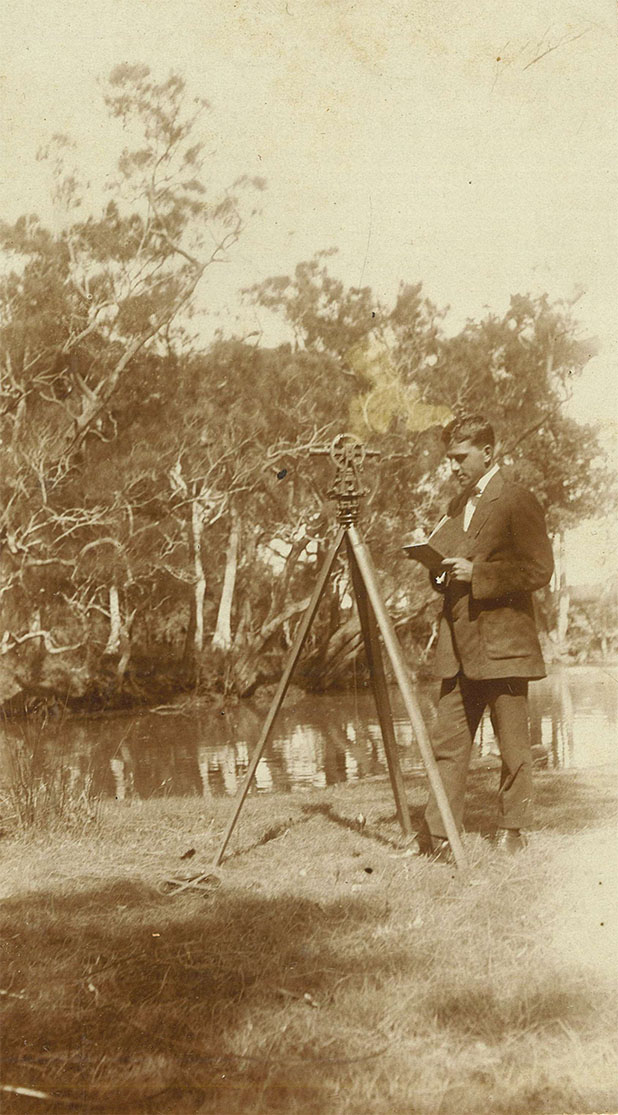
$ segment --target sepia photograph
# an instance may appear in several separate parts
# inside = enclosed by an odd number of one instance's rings
[[[0,1107],[4,1115],[613,1115],[618,1113],[618,24],[611,0],[455,0],[46,0],[3,0],[0,22]]]

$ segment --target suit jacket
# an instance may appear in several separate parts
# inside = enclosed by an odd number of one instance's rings
[[[450,579],[443,590],[433,579],[434,587],[445,594],[436,649],[434,673],[441,678],[453,677],[461,670],[469,679],[486,679],[510,677],[540,678],[546,674],[534,617],[532,592],[548,584],[553,572],[553,555],[541,507],[532,492],[505,478],[499,471],[488,483],[478,502],[467,532],[462,529],[466,498],[459,497],[449,508],[448,518],[432,536],[432,542],[444,556],[468,558],[473,564],[471,585]]]

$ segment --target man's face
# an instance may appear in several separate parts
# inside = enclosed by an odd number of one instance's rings
[[[451,465],[452,471],[458,483],[462,489],[474,486],[491,466],[493,461],[493,448],[489,445],[480,447],[475,445],[469,440],[451,444],[446,455]]]

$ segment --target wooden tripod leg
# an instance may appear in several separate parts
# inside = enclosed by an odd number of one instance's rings
[[[374,566],[368,548],[361,538],[355,526],[349,526],[347,532],[347,538],[355,557],[393,668],[406,710],[414,730],[428,778],[440,812],[457,867],[464,870],[466,864],[464,850],[442,782],[421,711],[411,685],[402,652],[393,626],[382,599]]]
[[[359,617],[375,702],[382,735],[389,774],[396,806],[398,821],[405,836],[412,835],[412,828],[394,730],[392,713],[375,616],[367,592],[352,546],[346,536],[346,544]]]
[[[214,863],[217,867],[221,862],[226,848],[251,785],[256,770],[271,733],[277,715],[282,704],[290,682],[293,671],[299,658],[337,555],[342,543],[346,528],[340,526],[333,544],[321,569],[310,601],[299,624],[284,670],[269,709],[260,737],[253,754],[242,786],[226,829],[222,843]]]

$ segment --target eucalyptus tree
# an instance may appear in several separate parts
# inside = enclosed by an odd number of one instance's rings
[[[494,422],[501,436],[500,456],[520,480],[534,489],[545,509],[556,558],[556,573],[552,588],[546,592],[547,623],[559,653],[565,651],[569,614],[569,594],[564,559],[565,531],[615,505],[616,490],[596,428],[573,417],[570,402],[573,384],[597,349],[595,340],[582,332],[575,316],[575,301],[551,302],[546,295],[538,297],[515,295],[503,315],[489,314],[479,322],[469,321],[459,334],[445,340],[426,386],[431,397],[449,396],[454,408],[484,410]]]
[[[315,355],[284,345],[274,349],[261,349],[236,340],[221,341],[200,358],[196,357],[186,379],[195,397],[192,405],[201,418],[203,444],[187,455],[187,466],[208,456],[212,489],[222,493],[222,525],[225,531],[223,546],[219,535],[208,531],[203,542],[216,606],[210,642],[225,688],[244,693],[252,690],[260,681],[276,672],[289,635],[289,624],[306,603],[317,536],[321,542],[325,525],[323,508],[315,490],[308,451],[332,426],[333,409],[348,407],[343,397],[350,388],[347,380],[333,386],[329,365]],[[214,549],[218,560],[207,560]]]
[[[574,420],[567,408],[573,383],[595,351],[594,342],[583,334],[576,320],[573,303],[515,294],[503,316],[490,313],[478,321],[469,320],[456,334],[448,334],[442,312],[424,296],[421,284],[402,283],[393,307],[378,305],[369,290],[348,289],[327,272],[327,252],[297,266],[293,276],[275,277],[250,292],[259,303],[282,315],[291,328],[299,346],[330,363],[332,382],[348,377],[347,409],[332,412],[339,424],[382,452],[382,463],[374,467],[364,518],[365,531],[376,550],[386,589],[402,618],[408,616],[415,638],[428,649],[434,634],[432,599],[421,571],[401,564],[401,538],[408,530],[429,528],[442,511],[449,494],[449,476],[441,458],[440,427],[453,415],[464,410],[481,410],[493,419],[502,439],[500,449],[505,463],[536,491],[546,510],[558,554],[565,530],[612,499],[613,488],[596,429]],[[568,597],[563,577],[555,592],[548,622],[561,642],[568,617]],[[321,658],[327,662],[336,642],[334,624]]]
[[[128,493],[140,474],[119,476],[117,455],[118,419],[115,404],[122,390],[134,384],[140,399],[149,394],[148,375],[154,363],[186,346],[185,326],[190,318],[197,289],[237,243],[263,182],[241,179],[215,193],[206,183],[206,154],[198,128],[207,103],[189,96],[183,79],[176,74],[157,82],[146,66],[116,66],[103,90],[106,108],[130,143],[120,154],[114,172],[91,197],[103,199],[96,210],[71,163],[74,148],[65,137],[54,137],[43,155],[52,171],[58,228],[52,232],[34,215],[0,226],[4,263],[0,285],[0,338],[3,354],[0,384],[0,417],[4,447],[3,526],[8,539],[4,588],[9,632],[6,654],[18,639],[45,645],[38,631],[57,615],[60,599],[75,642],[83,649],[89,646],[90,619],[97,609],[109,622],[102,649],[118,655],[121,674],[127,659],[120,649],[128,637],[133,611],[126,594],[136,584],[129,551],[136,546],[134,513]],[[29,578],[32,570],[46,569],[53,605],[41,608],[42,590],[33,598]],[[197,506],[204,497],[199,486],[193,493]]]

